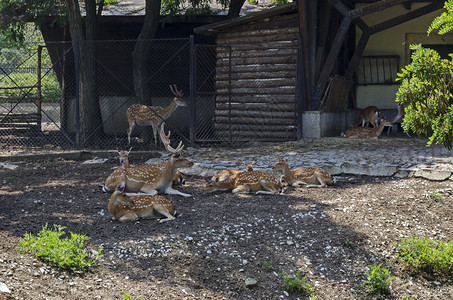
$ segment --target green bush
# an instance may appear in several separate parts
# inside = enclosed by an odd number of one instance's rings
[[[389,275],[389,269],[382,267],[382,264],[373,263],[375,264],[368,266],[369,270],[366,274],[369,280],[363,282],[361,286],[368,286],[369,288],[368,292],[371,294],[377,294],[380,296],[390,294],[390,282],[396,278]]]
[[[404,263],[409,270],[415,273],[422,272],[432,275],[444,275],[449,276],[453,275],[453,241],[445,242],[437,240],[433,240],[426,238],[422,239],[418,239],[411,236],[407,239],[403,238],[401,242],[396,245],[398,253],[398,260]]]
[[[298,270],[295,276],[293,277],[283,271],[282,271],[281,275],[282,279],[283,279],[282,284],[288,292],[293,293],[297,292],[301,292],[308,296],[310,300],[314,300],[318,298],[316,297],[314,293],[315,287],[311,287],[311,285],[307,282],[306,281],[306,276],[302,277],[301,274],[301,270]]]
[[[65,226],[54,225],[54,230],[48,229],[47,223],[38,234],[36,237],[28,233],[24,234],[24,238],[17,247],[19,249],[23,252],[29,252],[34,254],[36,258],[40,259],[46,263],[57,267],[66,270],[76,273],[86,271],[88,267],[95,266],[97,265],[97,261],[102,255],[102,249],[98,249],[96,252],[85,248],[84,241],[90,239],[84,235],[80,235],[69,232],[71,237],[69,238],[61,239],[60,237],[65,234],[64,230]]]

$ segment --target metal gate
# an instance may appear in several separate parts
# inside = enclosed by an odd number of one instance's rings
[[[185,93],[185,98],[189,98],[191,89],[190,82],[190,61],[191,43],[190,39],[173,39],[169,40],[157,40],[141,41],[143,48],[148,49],[147,60],[143,62],[144,76],[139,86],[134,81],[132,54],[138,41],[134,40],[120,41],[101,41],[85,42],[83,47],[90,47],[95,49],[91,56],[95,73],[92,94],[95,100],[93,107],[85,107],[81,104],[80,75],[82,69],[80,57],[76,56],[71,42],[49,42],[45,45],[29,47],[29,53],[23,55],[23,59],[7,66],[0,65],[0,145],[5,146],[65,148],[111,149],[128,147],[127,131],[129,126],[125,111],[129,106],[137,103],[149,106],[154,105],[165,107],[171,103],[174,97],[169,87],[174,84]],[[189,142],[190,122],[190,111],[188,106],[177,109],[166,121],[166,129],[172,131],[172,140]],[[144,149],[155,147],[151,127],[137,126],[132,133],[131,146]],[[99,112],[92,121],[97,124],[87,135],[79,135],[83,120],[81,117],[83,109],[93,109]],[[137,90],[144,90],[143,97],[136,97]],[[28,71],[30,65],[34,71]]]

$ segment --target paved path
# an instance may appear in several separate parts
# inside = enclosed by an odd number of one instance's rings
[[[384,137],[377,140],[371,140],[336,138],[306,139],[301,141],[281,144],[253,145],[238,149],[218,148],[202,148],[198,149],[190,148],[184,150],[184,155],[195,163],[194,167],[184,171],[190,174],[209,176],[223,168],[234,168],[243,169],[245,164],[254,163],[254,168],[270,171],[279,157],[288,159],[290,168],[311,167],[323,167],[333,175],[348,174],[379,176],[388,176],[407,177],[411,176],[424,177],[433,180],[443,180],[448,179],[453,180],[453,152],[440,145],[426,146],[427,139],[415,138],[392,138]]]

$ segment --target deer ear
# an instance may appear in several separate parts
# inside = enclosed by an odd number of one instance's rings
[[[124,192],[126,187],[126,183],[124,180],[116,189],[117,192]]]

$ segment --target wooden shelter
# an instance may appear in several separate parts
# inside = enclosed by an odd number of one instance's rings
[[[337,135],[356,117],[352,114],[346,114],[348,109],[356,109],[355,88],[357,81],[357,72],[366,46],[371,37],[388,29],[439,10],[443,7],[444,1],[396,0],[383,0],[379,1],[365,0],[320,0],[316,1],[298,0],[298,2],[280,6],[264,11],[233,19],[195,28],[195,33],[207,36],[214,36],[219,47],[217,55],[217,90],[221,91],[225,84],[222,80],[226,49],[232,52],[228,55],[239,58],[235,61],[231,60],[232,86],[240,87],[242,78],[248,74],[236,70],[246,70],[250,64],[263,65],[275,59],[274,66],[262,70],[262,77],[253,82],[249,82],[251,90],[250,102],[244,96],[241,101],[249,103],[243,110],[243,115],[259,115],[267,101],[275,101],[265,97],[260,98],[255,95],[268,88],[284,90],[288,93],[276,94],[277,102],[288,115],[282,114],[281,123],[277,120],[278,125],[288,124],[289,113],[293,116],[293,123],[297,129],[297,138],[315,136]],[[216,105],[216,120],[232,108]],[[379,23],[367,24],[367,17],[373,14],[378,15]],[[275,130],[275,135],[284,134],[284,129],[270,126],[264,130]],[[386,10],[396,7],[404,9],[397,15],[389,14]],[[316,111],[321,113],[313,120],[310,113]],[[258,102],[264,105],[255,105],[255,112],[250,104]],[[246,47],[255,46],[253,55]],[[222,97],[217,97],[217,104],[223,104]],[[322,113],[331,114],[323,121]],[[273,55],[269,55],[272,49],[277,49]],[[317,127],[316,133],[312,134],[313,127]],[[239,123],[244,121],[238,118]],[[291,49],[290,44],[296,48]],[[258,46],[262,48],[260,52]]]

